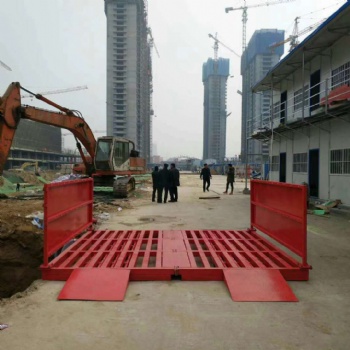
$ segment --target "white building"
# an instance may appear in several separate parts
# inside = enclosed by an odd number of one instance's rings
[[[308,183],[311,196],[323,199],[341,199],[344,204],[350,205],[350,47],[350,2],[347,2],[273,68],[252,90],[256,92],[273,91],[271,102],[270,120],[261,128],[253,133],[253,137],[267,143],[270,148],[270,180],[300,184],[304,182]]]

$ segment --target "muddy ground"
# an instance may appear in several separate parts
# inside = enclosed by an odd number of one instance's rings
[[[0,199],[0,298],[6,298],[11,296],[16,293],[24,291],[33,281],[42,277],[39,268],[43,260],[43,230],[32,224],[34,213],[43,212],[43,193],[40,191],[27,191],[23,189],[19,192],[9,194]],[[96,193],[94,197],[94,216],[97,220],[97,227],[102,224],[104,220],[108,219],[113,213],[134,208],[132,203],[149,195],[150,185],[150,181],[146,180],[138,183],[138,189],[127,199],[115,199],[110,193]],[[20,175],[26,182],[34,185],[38,184],[34,175],[30,174]],[[53,174],[50,178],[55,178]]]

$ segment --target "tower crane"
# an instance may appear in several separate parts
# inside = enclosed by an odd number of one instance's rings
[[[289,52],[290,52],[300,43],[298,39],[301,36],[307,33],[317,27],[324,22],[327,18],[325,18],[316,23],[313,24],[305,28],[300,31],[298,29],[298,25],[300,17],[296,17],[294,26],[292,34],[286,39],[282,41],[269,45],[269,48],[273,50],[273,49],[288,42],[290,42],[290,47]]]
[[[95,134],[100,133],[105,133],[108,131],[104,130],[93,130],[91,131]],[[68,133],[63,133],[60,135],[65,136],[72,135],[72,133],[70,132]]]
[[[242,34],[242,51],[243,53],[246,48],[246,26],[248,18],[247,11],[248,8],[260,7],[265,6],[275,5],[294,1],[296,0],[283,0],[267,1],[264,3],[247,6],[246,4],[246,0],[244,0],[244,5],[240,7],[232,8],[234,7],[226,7],[225,10],[226,13],[237,10],[242,10],[242,21],[243,25]]]
[[[64,93],[68,92],[82,90],[87,89],[89,88],[85,85],[83,86],[79,86],[70,88],[55,90],[42,92],[37,95],[44,95],[55,94]],[[21,98],[30,98],[34,97],[33,95],[29,94],[27,95],[22,95]]]
[[[147,30],[147,32],[150,38],[149,39],[149,45],[151,49],[154,48],[156,52],[158,57],[160,58],[160,57],[157,47],[156,47],[152,33],[152,31],[150,27],[148,27]]]
[[[0,60],[0,65],[4,68],[9,71],[13,71],[12,70],[10,67]]]
[[[217,60],[218,58],[218,52],[219,44],[227,49],[233,53],[238,57],[240,58],[241,56],[232,49],[227,46],[220,41],[217,37],[217,32],[214,37],[212,34],[209,34],[207,35],[215,41],[214,46],[214,59]]]

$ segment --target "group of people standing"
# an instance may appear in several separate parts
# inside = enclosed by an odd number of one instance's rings
[[[176,168],[175,163],[171,163],[169,170],[168,168],[168,164],[163,164],[163,169],[159,170],[158,166],[155,166],[154,170],[152,173],[153,190],[152,195],[152,202],[155,202],[157,198],[157,203],[167,203],[168,199],[168,194],[170,194],[170,198],[169,202],[178,202],[178,191],[177,187],[180,186],[180,174],[178,169]],[[232,195],[233,194],[235,178],[235,170],[232,164],[228,164],[227,176],[226,185],[226,190],[222,193],[227,194],[228,192],[230,186],[232,191],[228,194]],[[211,178],[212,178],[210,170],[206,162],[200,173],[200,177],[203,181],[203,192],[209,191],[210,183]],[[162,196],[164,191],[164,197]]]
[[[170,196],[169,202],[178,202],[178,192],[177,187],[180,186],[180,174],[178,169],[176,168],[175,163],[171,163],[169,170],[168,168],[168,164],[164,164],[162,170],[159,170],[158,166],[155,166],[154,170],[152,173],[153,190],[152,195],[152,202],[155,202],[157,196],[157,203],[167,203],[168,199],[168,193]],[[163,196],[163,190],[164,192],[164,199]]]

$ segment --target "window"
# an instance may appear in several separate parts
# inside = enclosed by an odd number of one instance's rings
[[[115,141],[114,144],[114,151],[113,158],[115,166],[119,166],[121,165],[128,160],[129,156],[129,143],[117,141]]]
[[[279,156],[272,156],[271,163],[271,171],[279,171]]]
[[[331,150],[330,159],[330,174],[350,174],[350,149],[342,149],[338,150]]]
[[[350,83],[350,62],[348,62],[333,70],[332,71],[332,78],[331,76],[332,82],[332,89],[344,85],[349,85]]]
[[[278,118],[281,110],[281,103],[279,100],[277,103],[276,101],[273,105],[273,118],[274,120],[277,116]]]
[[[307,173],[307,153],[296,153],[298,154],[293,154],[293,172]]]
[[[294,111],[298,110],[302,108],[302,98],[303,90],[302,88],[294,92]],[[305,85],[304,88],[304,107],[308,107],[309,103],[308,99],[309,95],[309,85]]]
[[[96,161],[108,161],[110,156],[111,148],[111,140],[104,140],[100,139],[98,142],[97,148],[96,157],[95,156]]]

